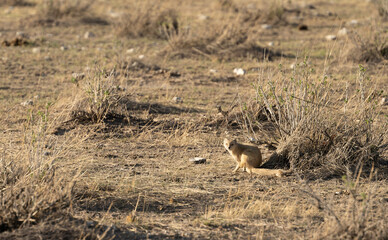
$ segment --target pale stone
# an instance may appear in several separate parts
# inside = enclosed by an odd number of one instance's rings
[[[235,75],[240,76],[245,75],[246,71],[244,69],[240,68],[235,68],[233,71],[233,72]]]

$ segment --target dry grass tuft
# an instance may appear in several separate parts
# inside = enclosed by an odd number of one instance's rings
[[[0,202],[1,206],[0,211],[0,232],[11,231],[16,229],[38,224],[42,222],[61,222],[70,215],[70,206],[72,202],[73,188],[76,181],[76,177],[67,180],[63,175],[57,174],[57,162],[64,156],[63,149],[58,149],[54,140],[50,139],[47,133],[48,121],[48,110],[45,113],[31,114],[26,126],[24,139],[20,149],[10,149],[1,155]]]
[[[75,0],[77,1],[69,0],[45,0],[40,6],[39,10],[40,10],[38,14],[43,17],[45,18],[52,19],[59,19],[65,17],[78,17],[82,16],[89,10],[91,5],[92,5],[93,1],[87,0]]]
[[[136,4],[130,13],[123,15],[120,19],[116,25],[116,32],[119,36],[134,37],[144,37],[162,39],[167,39],[169,35],[174,34],[178,34],[180,30],[180,26],[177,12],[172,9],[164,9],[160,2],[147,1],[145,2]]]
[[[302,191],[317,201],[318,209],[323,210],[327,215],[325,220],[321,225],[316,233],[312,234],[314,239],[387,239],[388,233],[386,226],[387,224],[387,213],[385,209],[384,203],[378,200],[378,195],[380,182],[374,182],[370,181],[376,176],[376,171],[372,170],[369,176],[368,184],[364,185],[360,185],[360,177],[362,170],[360,170],[355,178],[343,176],[343,178],[345,189],[341,192],[348,194],[347,201],[341,204],[344,205],[339,207],[345,211],[339,212],[334,208],[339,206],[333,206],[316,194],[314,192],[307,184],[303,184],[306,188]],[[380,209],[376,212],[372,209]]]
[[[203,26],[195,32],[189,31],[174,35],[170,35],[168,47],[163,51],[161,55],[167,55],[172,58],[181,57],[188,57],[199,56],[206,57],[211,59],[216,58],[224,60],[239,59],[246,58],[263,60],[264,59],[270,59],[277,54],[256,44],[255,39],[256,35],[251,27],[241,22],[241,18],[238,18],[231,23],[218,25]]]
[[[90,71],[84,79],[79,81],[75,78],[72,78],[72,82],[76,84],[80,91],[71,112],[72,120],[76,120],[80,122],[100,123],[106,120],[106,117],[114,115],[113,107],[118,104],[120,97],[120,89],[115,74],[115,70],[107,71],[96,67],[95,69]]]
[[[375,4],[379,14],[384,20],[387,20],[388,18],[388,1],[384,0],[373,0],[374,5]]]
[[[263,23],[274,25],[282,25],[287,24],[286,14],[287,10],[284,5],[282,1],[272,1],[269,3],[265,2],[261,3],[259,10],[254,7],[248,7],[243,4],[238,5],[234,1],[230,0],[219,0],[218,3],[221,9],[229,12],[236,13],[242,16],[242,22],[247,23],[251,25],[255,25]]]
[[[388,43],[387,39],[388,35],[385,30],[381,30],[371,29],[369,34],[363,35],[362,36],[356,33],[350,34],[351,43],[352,43],[346,54],[347,55],[346,59],[353,62],[360,63],[378,63],[388,59]]]
[[[31,3],[24,0],[3,0],[0,2],[0,6],[4,6],[2,5],[9,6],[33,6],[34,4],[35,3]]]
[[[91,22],[99,23],[99,21],[104,24],[106,24],[106,21],[99,19],[95,19],[91,18],[90,9],[94,1],[88,0],[44,0],[43,2],[37,5],[38,9],[35,15],[22,21],[22,25],[28,24],[34,26],[36,25],[53,26],[76,19],[77,20],[81,20],[86,23],[93,23]]]
[[[264,78],[260,78],[256,86],[258,103],[267,110],[262,112],[267,116],[277,134],[266,134],[269,136],[268,143],[278,142],[277,152],[272,157],[271,161],[290,165],[294,170],[302,173],[306,176],[316,178],[324,178],[332,176],[344,175],[350,172],[355,173],[363,166],[369,168],[380,159],[380,155],[385,149],[388,134],[386,125],[378,127],[374,122],[378,113],[378,92],[367,90],[368,81],[364,69],[361,65],[357,81],[360,87],[353,95],[347,91],[343,98],[344,106],[334,105],[336,101],[330,97],[331,89],[325,76],[319,80],[311,79],[310,74],[312,70],[305,65],[293,72],[292,76],[280,75],[278,79],[271,79],[266,82]],[[261,131],[267,131],[260,122],[254,120]],[[289,78],[288,82],[283,78]]]

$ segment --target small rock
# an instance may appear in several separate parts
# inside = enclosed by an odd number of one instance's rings
[[[142,59],[146,56],[142,55],[139,55],[138,58],[140,59]]]
[[[337,35],[342,36],[344,36],[348,34],[348,30],[345,28],[343,28],[339,30],[337,34]]]
[[[60,49],[62,51],[64,51],[68,50],[68,47],[64,46],[61,46]]]
[[[84,51],[88,48],[85,47],[81,47],[81,51]]]
[[[20,31],[16,32],[16,35],[17,37],[26,38],[27,36],[24,32]]]
[[[51,153],[47,151],[43,152],[44,157],[45,156],[47,156],[51,155]]]
[[[32,52],[36,54],[41,52],[41,49],[38,47],[35,48],[34,49],[33,47]]]
[[[244,73],[246,73],[244,69],[240,68],[235,68],[233,71],[234,74],[238,76],[242,76],[246,74]]]
[[[72,78],[73,78],[78,81],[83,79],[84,77],[85,79],[85,73],[74,73],[72,74]]]
[[[113,18],[118,18],[124,14],[121,13],[112,11],[111,9],[109,12],[108,10],[108,15]]]
[[[95,36],[96,35],[92,32],[88,32],[90,31],[86,32],[85,31],[84,37],[85,39],[94,38]]]
[[[329,41],[332,41],[337,39],[336,35],[328,35],[324,37],[326,38],[325,39]]]
[[[215,69],[210,69],[209,72],[213,74],[217,73],[218,71]]]
[[[335,192],[335,195],[340,195],[342,193],[340,192]]]
[[[49,33],[47,34],[46,35],[47,38],[52,38],[53,36],[53,34]]]
[[[381,99],[380,104],[383,106],[388,105],[388,97],[385,97]]]
[[[265,30],[272,29],[272,26],[268,24],[262,24],[261,27],[263,29],[267,29]]]
[[[299,26],[298,24],[298,30],[303,31],[307,31],[308,30],[308,26],[304,24],[300,24]]]
[[[44,60],[49,61],[53,60],[48,56],[46,56],[45,55]]]
[[[291,64],[290,65],[290,69],[295,69],[296,65],[295,63]]]
[[[209,19],[209,16],[203,14],[199,14],[198,17],[199,20],[204,21]]]
[[[131,48],[127,50],[126,53],[129,54],[133,53],[134,52],[134,48]]]
[[[183,103],[183,99],[180,97],[174,96],[176,97],[173,97],[172,101],[174,101],[176,103]]]
[[[195,164],[202,164],[206,162],[206,158],[196,157],[192,158],[190,158],[189,161]]]
[[[350,25],[357,25],[358,23],[358,21],[354,19],[350,21],[347,23]]]
[[[270,46],[274,46],[274,42],[268,42],[267,45]]]
[[[32,106],[33,105],[33,101],[32,100],[28,100],[26,101],[21,103],[21,105],[25,107],[28,106]]]

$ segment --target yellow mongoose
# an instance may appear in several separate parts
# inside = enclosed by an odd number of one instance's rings
[[[236,161],[237,165],[233,172],[234,173],[240,168],[242,168],[252,175],[252,172],[258,174],[262,176],[273,176],[282,177],[285,171],[277,169],[264,169],[258,168],[262,163],[262,156],[259,148],[255,146],[249,145],[239,144],[236,140],[230,141],[225,138],[224,141],[224,146]]]

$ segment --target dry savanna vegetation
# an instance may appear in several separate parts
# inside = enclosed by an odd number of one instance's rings
[[[0,147],[0,239],[388,239],[388,233],[388,4],[387,0],[289,1],[217,0],[97,1],[81,0],[6,0],[0,2]],[[261,149],[264,161],[262,168],[287,170],[289,174],[281,178],[251,175],[242,171],[231,173],[236,164],[221,144],[225,138],[256,145]],[[189,160],[195,157],[206,158],[206,163],[197,164]]]

